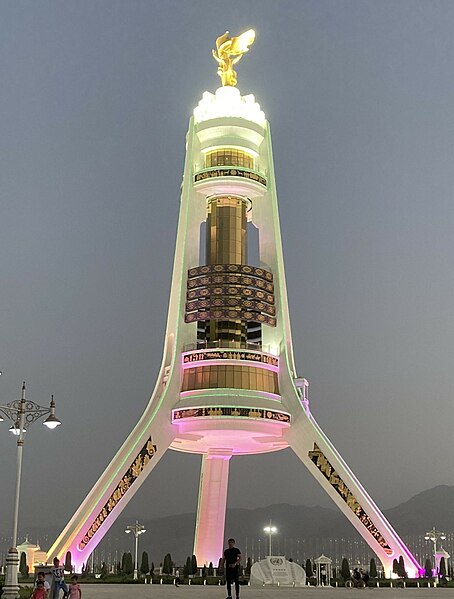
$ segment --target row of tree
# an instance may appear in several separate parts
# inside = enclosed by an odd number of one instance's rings
[[[134,565],[132,555],[129,551],[122,554],[121,562],[116,563],[116,573],[126,575],[132,575],[134,571]],[[192,555],[187,557],[182,573],[184,577],[198,574],[198,566],[196,556]],[[139,571],[144,576],[154,574],[155,567],[153,562],[149,562],[148,552],[143,551]],[[160,566],[163,574],[173,575],[175,566],[170,553],[166,553]],[[403,556],[393,560],[393,571],[399,578],[407,578]],[[345,581],[351,578],[350,566],[347,558],[343,558],[341,566],[340,575]],[[19,569],[22,576],[28,576],[29,570],[26,560],[26,554],[21,552]],[[305,563],[306,576],[310,578],[315,575],[315,567],[311,560],[307,559]],[[375,559],[371,557],[369,569],[370,578],[377,578],[377,571]],[[432,562],[428,558],[425,563],[424,577],[432,578]],[[201,571],[203,577],[214,575],[214,567],[211,561],[208,567],[204,566]],[[71,560],[71,552],[67,552],[64,565],[65,570],[69,572],[73,571]],[[439,573],[440,577],[446,577],[447,571],[444,556],[440,560]],[[103,562],[100,569],[101,576],[107,576],[108,572],[107,564]],[[249,556],[245,568],[246,575],[250,574],[252,563]],[[83,566],[82,571],[83,576],[90,573],[90,568],[88,564]],[[221,558],[218,565],[218,572],[221,572]]]

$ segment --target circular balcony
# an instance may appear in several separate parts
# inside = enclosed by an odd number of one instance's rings
[[[262,196],[266,190],[267,186],[267,180],[263,175],[256,171],[245,167],[237,166],[213,166],[196,172],[194,175],[194,188],[206,196],[232,193],[243,195],[253,198]]]

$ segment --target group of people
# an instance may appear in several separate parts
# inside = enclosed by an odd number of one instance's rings
[[[353,585],[355,588],[366,587],[368,586],[369,576],[369,574],[361,568],[362,569],[355,568],[353,571],[352,577],[351,578]]]
[[[82,599],[82,592],[79,584],[77,575],[72,575],[69,588],[64,579],[64,568],[60,566],[59,558],[55,557],[53,561],[53,568],[51,568],[50,572],[52,579],[52,585],[45,578],[45,572],[38,572],[31,599],[60,599],[60,591],[63,590],[63,599]]]

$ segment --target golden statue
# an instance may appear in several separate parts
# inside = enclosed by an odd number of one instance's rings
[[[218,63],[218,69],[217,73],[220,77],[223,86],[235,86],[237,82],[236,73],[232,66],[239,62],[245,52],[249,51],[249,46],[255,41],[255,31],[251,29],[236,37],[228,38],[229,32],[226,32],[216,40],[216,45],[217,51],[212,50],[213,56]]]

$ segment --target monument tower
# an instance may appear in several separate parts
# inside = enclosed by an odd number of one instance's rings
[[[194,548],[198,563],[217,563],[223,549],[226,504],[230,459],[235,456],[270,452],[291,448],[378,556],[390,575],[393,560],[403,556],[408,576],[418,576],[419,565],[315,421],[309,408],[307,380],[298,376],[293,356],[269,122],[252,95],[241,96],[233,67],[254,42],[255,33],[251,30],[231,39],[227,32],[217,39],[214,53],[222,86],[213,94],[206,91],[190,119],[167,325],[162,365],[151,399],[140,420],[47,554],[63,558],[71,550],[73,564],[79,569],[167,450],[201,454],[202,458]],[[259,232],[254,265],[247,255],[257,237],[250,233]]]

